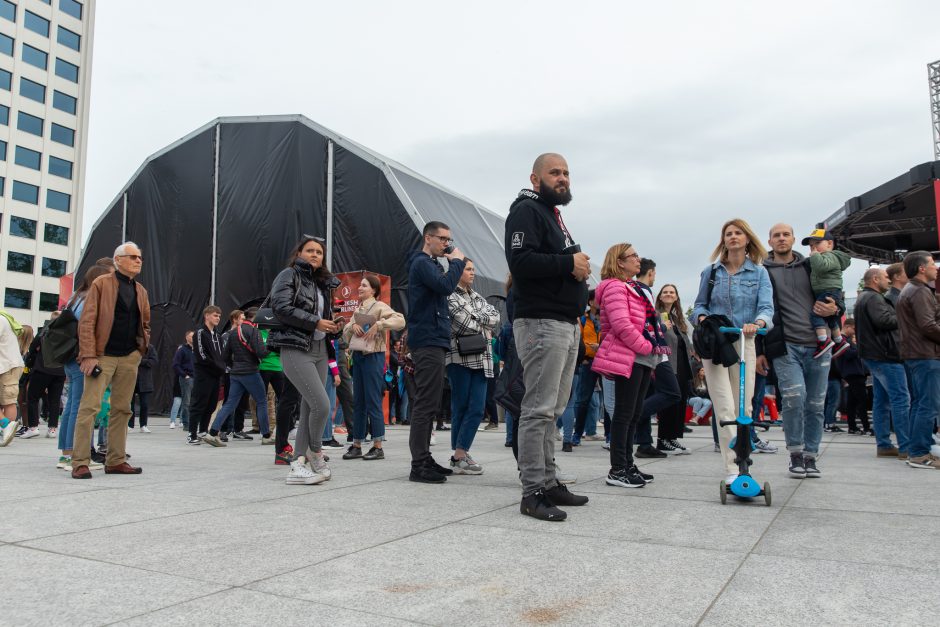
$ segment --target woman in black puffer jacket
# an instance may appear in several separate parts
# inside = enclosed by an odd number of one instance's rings
[[[312,485],[328,480],[332,474],[321,451],[323,430],[331,407],[324,385],[328,370],[328,336],[336,333],[339,327],[331,320],[331,292],[338,282],[325,266],[325,243],[322,239],[304,235],[292,252],[288,267],[277,276],[271,290],[270,305],[282,328],[273,329],[268,338],[268,348],[279,349],[284,374],[300,393],[302,399],[295,443],[295,455],[286,483]],[[289,426],[278,424],[278,431],[289,430]]]

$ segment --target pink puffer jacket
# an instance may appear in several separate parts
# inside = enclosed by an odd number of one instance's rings
[[[595,291],[596,302],[600,312],[601,327],[603,336],[592,365],[592,370],[608,377],[615,375],[626,377],[631,375],[636,355],[649,355],[652,351],[652,343],[642,335],[646,317],[646,299],[620,279],[606,279],[599,284]]]

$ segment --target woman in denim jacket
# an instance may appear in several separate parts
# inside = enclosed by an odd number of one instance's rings
[[[756,360],[754,337],[759,328],[771,328],[774,311],[771,281],[762,263],[767,253],[746,221],[733,218],[723,225],[720,240],[712,255],[712,263],[702,271],[699,290],[691,318],[696,325],[709,315],[722,315],[731,320],[733,326],[745,329],[744,360],[746,364],[745,397],[744,407],[750,408],[753,396]],[[739,405],[739,369],[738,365],[726,368],[707,359],[703,363],[708,388],[713,405],[713,420],[730,421],[735,420]],[[718,427],[719,438],[728,476],[726,480],[729,484],[738,476],[738,466],[734,463],[735,453],[728,445],[736,433],[733,426]],[[708,289],[713,268],[716,269],[713,289],[709,300]]]

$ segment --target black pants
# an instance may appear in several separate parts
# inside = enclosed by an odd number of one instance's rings
[[[208,431],[210,418],[218,403],[218,394],[221,376],[197,367],[195,371],[193,387],[191,396],[189,421],[190,435],[193,439],[199,433]]]
[[[147,427],[149,414],[149,400],[150,392],[141,392],[137,391],[131,402],[131,416],[129,422],[129,427],[133,429],[135,425],[136,409],[136,404],[135,400],[139,398],[140,409],[139,420],[140,427]]]
[[[29,378],[27,393],[27,406],[28,426],[32,428],[38,427],[40,421],[39,402],[42,397],[44,401],[44,408],[48,413],[48,428],[57,428],[61,409],[60,400],[66,377],[37,371],[31,371]]]
[[[344,424],[347,430],[348,435],[352,435],[353,429],[354,407],[354,397],[352,379],[349,370],[349,365],[346,350],[337,351],[337,361],[340,378],[340,386],[336,388],[337,399],[343,412]]]
[[[658,411],[658,438],[665,440],[670,440],[684,438],[684,431],[686,408],[690,392],[690,382],[686,381],[678,383],[679,393],[680,397],[678,402],[670,405]]]
[[[644,400],[650,380],[650,371],[648,367],[634,364],[631,377],[627,378],[618,376],[614,376],[615,394],[614,413],[612,417],[610,447],[611,468],[615,469],[628,468],[633,465],[633,443],[637,423],[641,416],[643,410]]]
[[[576,396],[575,403],[575,414],[574,437],[576,441],[580,441],[584,435],[586,424],[587,415],[590,408],[590,401],[600,376],[590,368],[590,364],[583,364],[578,366],[581,379],[575,391]]]
[[[485,406],[485,415],[490,423],[497,426],[499,422],[498,418],[497,405],[494,398],[495,384],[500,372],[500,368],[498,364],[494,366],[494,376],[487,379],[487,392]]]
[[[269,385],[270,385],[275,395],[275,416],[283,395],[286,378],[282,371],[277,371],[261,370],[260,372],[266,393]],[[264,425],[259,424],[259,431],[265,432]],[[270,420],[270,413],[267,428],[269,433],[271,429]]]
[[[424,347],[412,350],[412,356],[415,366],[414,380],[416,393],[412,403],[411,425],[409,439],[409,444],[412,457],[412,469],[421,468],[431,461],[430,440],[435,418],[440,413],[444,379],[446,349],[439,347]]]
[[[275,444],[276,452],[280,453],[287,447],[289,433],[293,429],[296,418],[298,416],[301,398],[299,392],[285,376],[282,390],[282,394],[276,408],[276,421]]]
[[[862,429],[866,431],[870,430],[870,427],[867,410],[867,403],[868,399],[864,376],[851,376],[844,379],[848,383],[847,396],[847,420],[849,429],[854,430],[858,428],[857,421],[861,421]]]
[[[404,381],[405,388],[408,399],[408,409],[407,416],[405,416],[405,421],[406,419],[410,425],[414,407],[414,400],[417,394],[415,380],[413,374],[403,370],[402,374]]]
[[[652,414],[657,414],[659,419],[658,437],[662,439],[674,439],[665,437],[662,427],[662,417],[658,413],[677,403],[682,399],[675,374],[669,362],[662,362],[656,366],[655,377],[651,377],[651,381],[645,394],[640,417],[635,428],[636,434],[634,439],[639,446],[653,445],[651,423]]]

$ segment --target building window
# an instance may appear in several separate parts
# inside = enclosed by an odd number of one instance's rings
[[[71,180],[72,178],[73,162],[59,158],[50,155],[48,163],[48,172],[50,174]]]
[[[30,30],[45,37],[49,37],[49,21],[42,17],[27,10],[25,11],[24,26]]]
[[[60,58],[56,58],[55,71],[56,75],[73,82],[78,83],[79,67]]]
[[[59,0],[59,9],[63,12],[79,20],[82,20],[82,4],[74,0]]]
[[[12,288],[6,288],[5,293],[4,307],[18,309],[30,309],[31,305],[31,292],[27,290]]]
[[[0,177],[0,196],[1,198],[4,194],[5,188],[5,179],[4,177]]]
[[[0,53],[5,54],[9,56],[13,56],[14,43],[14,39],[4,34],[0,33]]]
[[[5,125],[9,125],[9,107],[5,105],[0,105],[0,124]]]
[[[77,100],[73,97],[58,91],[54,89],[53,106],[55,108],[74,115],[76,112],[77,104]]]
[[[45,312],[52,312],[58,310],[59,298],[59,294],[52,293],[40,292],[39,303],[39,310]]]
[[[32,274],[34,266],[34,256],[28,254],[9,251],[7,261],[7,269],[8,271]]]
[[[52,190],[47,190],[46,207],[49,208],[65,212],[70,212],[70,195],[60,192]]]
[[[21,55],[24,62],[44,70],[48,70],[48,57],[47,53],[24,43],[22,47]]]
[[[75,131],[73,130],[52,122],[51,129],[51,140],[68,146],[74,146],[74,139]]]
[[[11,91],[12,79],[12,75],[9,71],[0,69],[0,89],[3,89],[7,91]]]
[[[0,17],[1,17],[15,23],[16,21],[16,5],[8,0],[0,0]]]
[[[18,111],[17,129],[42,137],[43,135],[43,119],[26,113],[22,111]]]
[[[16,146],[15,157],[15,164],[35,170],[41,170],[41,153],[21,146]]]
[[[80,51],[81,36],[61,26],[58,26],[57,31],[57,41],[58,43],[76,51]]]
[[[39,189],[37,186],[26,183],[20,181],[14,180],[12,190],[12,198],[21,202],[38,205]]]
[[[45,104],[45,98],[46,90],[45,86],[25,78],[26,77],[21,77],[20,88],[20,95],[33,100],[37,102]]]
[[[50,243],[68,246],[68,241],[69,227],[46,223],[44,227],[44,241]]]
[[[7,151],[7,142],[0,139],[0,160],[6,161]]]
[[[10,234],[14,236],[30,239],[35,239],[36,233],[37,222],[34,220],[15,216],[11,216],[10,221]]]
[[[42,271],[41,269],[42,276],[57,278],[66,275],[66,261],[64,260],[51,259],[43,256],[42,261]]]

